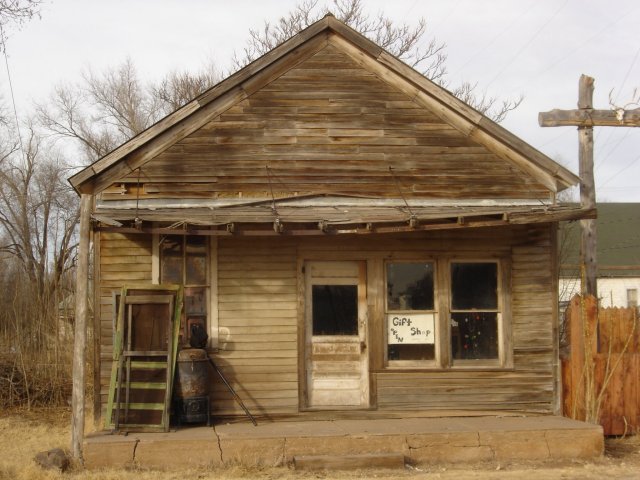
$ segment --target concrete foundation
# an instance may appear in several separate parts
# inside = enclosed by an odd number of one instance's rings
[[[406,463],[414,465],[463,462],[568,459],[589,459],[603,455],[604,441],[601,427],[560,417],[548,416],[520,417],[484,417],[418,418],[312,421],[262,422],[256,427],[248,423],[232,423],[207,427],[186,428],[166,433],[131,433],[127,436],[105,432],[89,435],[84,442],[84,459],[87,468],[110,467],[136,465],[147,468],[174,469],[202,466],[223,466],[232,464],[275,466],[292,464],[295,458],[326,456],[348,458],[360,455],[403,455]]]

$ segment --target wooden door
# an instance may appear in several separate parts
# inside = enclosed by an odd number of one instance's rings
[[[366,263],[357,261],[337,262],[314,261],[305,263],[306,296],[305,315],[306,320],[305,351],[307,407],[312,408],[338,409],[343,407],[360,408],[369,406],[369,378],[367,352],[367,336]]]

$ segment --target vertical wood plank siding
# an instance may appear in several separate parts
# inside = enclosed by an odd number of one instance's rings
[[[99,293],[99,302],[95,311],[99,314],[100,334],[100,393],[103,411],[107,400],[111,371],[113,348],[113,291],[119,291],[124,284],[131,283],[151,283],[152,245],[151,236],[100,232],[99,250],[99,259],[100,263],[98,271]]]

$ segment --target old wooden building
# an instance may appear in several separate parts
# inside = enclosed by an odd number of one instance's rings
[[[558,392],[556,223],[594,213],[556,203],[556,193],[578,182],[577,177],[333,17],[328,15],[69,179],[76,190],[91,202],[95,289],[96,393],[97,413],[106,409],[112,372],[113,348],[121,287],[126,286],[182,285],[184,295],[179,342],[186,344],[192,323],[203,325],[208,333],[208,352],[252,413],[275,417],[330,410],[380,413],[406,411],[558,411]],[[211,376],[210,399],[212,415],[242,415],[242,411],[222,384]],[[150,323],[135,331],[139,342],[155,349],[164,341]]]

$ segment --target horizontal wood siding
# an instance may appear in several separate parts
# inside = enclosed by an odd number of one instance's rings
[[[297,267],[305,260],[363,260],[367,265],[368,348],[371,382],[372,405],[380,410],[508,410],[548,412],[553,411],[555,358],[553,324],[553,276],[551,228],[545,225],[469,229],[461,231],[417,232],[413,234],[372,235],[368,237],[278,238],[221,238],[218,245],[218,276],[217,280],[220,350],[211,356],[253,414],[294,414],[299,411],[302,371],[299,362],[299,340],[302,334],[303,287]],[[384,367],[384,262],[392,259],[423,260],[435,257],[457,259],[505,259],[511,266],[511,303],[513,368],[396,370]],[[130,280],[151,281],[151,238],[142,235],[129,237],[102,233],[100,245],[100,277],[101,362],[102,395],[106,395],[111,362],[112,322],[112,291]],[[214,415],[242,415],[242,411],[216,376],[211,376],[211,406]]]
[[[151,236],[143,235],[128,235],[124,234],[100,232],[99,253],[99,295],[99,302],[96,309],[99,314],[100,336],[100,369],[99,373],[100,381],[99,391],[102,408],[106,407],[111,372],[113,349],[113,292],[121,289],[124,284],[139,283],[151,283],[152,255],[152,245]]]
[[[330,45],[291,69],[171,147],[143,166],[141,174],[136,170],[119,180],[130,184],[131,188],[124,192],[118,188],[114,198],[136,198],[139,179],[143,178],[142,196],[164,198],[236,196],[241,192],[243,196],[269,197],[272,187],[280,196],[301,193],[360,194],[397,197],[399,193],[388,169],[392,167],[406,197],[475,198],[547,198],[548,190],[509,162],[503,160],[440,119],[436,115],[358,64],[334,46]]]
[[[294,413],[298,411],[298,372],[296,247],[293,242],[277,239],[220,239],[218,249],[219,351],[213,358],[229,382],[253,414]],[[227,389],[218,378],[214,378],[211,388],[211,405],[213,414],[231,415],[244,414]]]
[[[512,292],[511,297],[511,308],[513,347],[513,369],[500,371],[491,369],[466,371],[454,368],[448,371],[439,371],[406,373],[380,372],[377,377],[379,407],[397,409],[522,410],[552,413],[554,397],[554,364],[553,312],[554,306],[550,228],[546,226],[513,228],[510,234],[505,234],[508,229],[486,230],[490,235],[474,235],[476,231],[458,232],[445,241],[451,254],[490,256],[501,251],[510,251]],[[430,251],[429,244],[425,242],[426,251]]]

